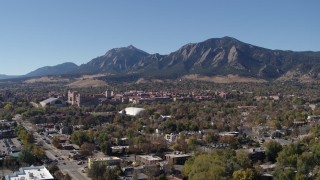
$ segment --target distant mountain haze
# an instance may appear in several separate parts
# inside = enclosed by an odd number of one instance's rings
[[[19,76],[12,75],[8,75],[0,74],[0,80],[3,79],[8,79],[17,77]]]
[[[75,64],[71,62],[67,62],[67,63],[60,64],[55,66],[46,66],[35,70],[25,75],[25,77],[35,77],[51,75],[58,75],[67,74],[69,72],[74,70],[78,68],[79,67]]]

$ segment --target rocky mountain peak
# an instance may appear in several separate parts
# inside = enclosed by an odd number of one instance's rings
[[[245,76],[256,77],[267,79],[276,79],[280,77],[290,70],[297,69],[303,74],[313,74],[313,77],[318,77],[320,69],[320,52],[300,52],[272,50],[248,44],[231,37],[226,36],[221,38],[213,38],[197,43],[190,43],[183,46],[179,49],[167,55],[149,54],[131,45],[125,47],[113,49],[109,51],[103,56],[94,59],[81,67],[81,71],[99,73],[103,72],[114,73],[126,73],[133,72],[142,73],[148,76],[154,74],[170,76],[170,74],[174,74],[174,77],[189,74],[223,75],[234,74]]]

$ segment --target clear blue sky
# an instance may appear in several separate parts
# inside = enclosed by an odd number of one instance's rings
[[[94,58],[103,54],[111,48],[127,46],[131,44],[149,53],[155,53],[166,54],[176,50],[186,43],[203,41],[210,38],[228,36],[234,37],[244,42],[272,49],[295,50],[301,51],[306,50],[320,51],[320,0],[303,1],[299,0],[218,0],[134,0],[53,0],[2,0],[0,4],[0,74],[21,75],[43,66],[54,65],[65,62],[74,62],[79,65],[87,62]]]

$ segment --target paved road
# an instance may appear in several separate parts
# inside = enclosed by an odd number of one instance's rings
[[[85,164],[81,165],[77,165],[78,162],[74,160],[69,160],[68,158],[68,154],[66,151],[57,149],[50,144],[47,143],[42,139],[46,136],[43,136],[34,131],[34,128],[32,124],[23,122],[25,123],[21,124],[29,131],[32,132],[35,138],[43,142],[43,147],[45,150],[46,154],[50,159],[59,161],[58,162],[58,166],[60,170],[64,173],[68,173],[72,178],[72,179],[79,180],[86,180],[91,179],[86,176],[86,173],[82,173],[81,170],[84,168]]]
[[[5,167],[1,167],[0,173],[0,177],[1,177],[12,174],[14,172],[8,169],[3,168]]]
[[[55,159],[58,160],[58,166],[61,171],[65,173],[68,173],[73,179],[78,180],[86,180],[91,179],[86,176],[86,173],[82,173],[81,171],[84,167],[86,165],[77,165],[78,162],[74,160],[69,160],[67,154],[62,150],[57,149],[50,144],[48,144],[45,142],[44,141],[43,146],[46,150],[46,153],[49,158],[55,160]],[[63,160],[61,159],[62,157],[63,159]]]
[[[85,173],[82,173],[76,170],[63,170],[63,172],[67,173],[73,178],[71,179],[80,180],[87,180],[90,179],[83,174]]]

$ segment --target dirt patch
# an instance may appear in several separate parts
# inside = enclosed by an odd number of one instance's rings
[[[205,76],[197,74],[190,74],[192,75],[187,75],[182,77],[182,79],[192,80],[205,81],[217,83],[248,83],[246,82],[255,83],[262,83],[267,82],[266,80],[254,78],[248,77],[244,77],[236,75],[232,75],[230,74],[226,76]]]
[[[297,81],[303,83],[308,83],[317,82],[318,84],[319,80],[317,79],[312,78],[309,74],[303,74],[299,71],[288,71],[288,72],[277,79],[276,81],[282,81],[280,82],[287,81]]]
[[[111,74],[96,74],[94,75],[84,75],[80,78],[85,79],[92,79],[102,77],[109,75]]]
[[[42,77],[38,78],[34,78],[24,81],[26,83],[49,83],[64,82],[70,82],[70,79],[66,78],[54,77]]]
[[[150,83],[162,83],[165,81],[158,79],[149,79],[141,78],[136,81],[137,84]]]
[[[107,84],[107,83],[101,80],[93,79],[81,79],[79,80],[78,80],[67,85],[68,87],[73,88],[82,88],[95,87],[99,87],[106,86]]]

